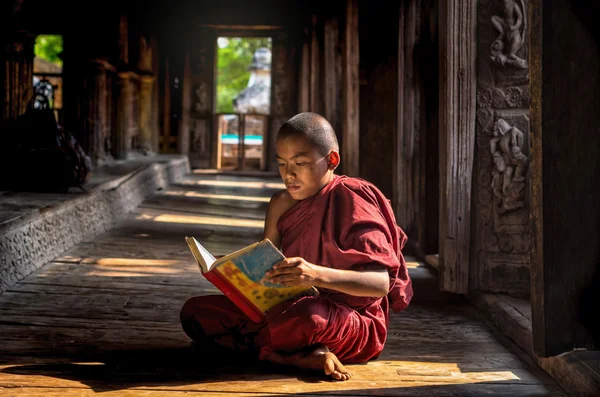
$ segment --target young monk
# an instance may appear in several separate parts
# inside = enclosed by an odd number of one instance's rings
[[[276,140],[276,153],[280,174],[287,188],[272,196],[266,214],[264,236],[281,248],[286,259],[275,265],[265,276],[268,281],[288,286],[315,286],[319,292],[319,296],[306,296],[279,304],[267,312],[266,321],[260,324],[253,323],[226,296],[204,296],[188,299],[181,312],[181,320],[185,333],[200,344],[214,343],[238,351],[256,353],[260,359],[281,364],[322,371],[335,380],[347,380],[352,376],[343,364],[364,362],[379,357],[386,340],[389,310],[400,311],[407,307],[413,295],[412,286],[401,251],[406,241],[406,236],[396,223],[390,203],[375,186],[361,179],[334,174],[340,163],[339,148],[335,133],[328,121],[318,114],[308,112],[295,115],[281,127]]]

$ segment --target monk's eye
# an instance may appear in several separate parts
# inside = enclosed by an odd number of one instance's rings
[[[279,168],[280,167],[284,167],[285,165],[286,164],[278,163]]]
[[[307,164],[307,162],[297,162],[296,165],[299,166],[303,166]]]

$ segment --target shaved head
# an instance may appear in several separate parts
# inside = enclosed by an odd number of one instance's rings
[[[339,146],[335,132],[330,123],[322,116],[316,113],[309,112],[305,112],[296,115],[283,124],[278,133],[277,141],[289,137],[293,137],[302,136],[324,156],[328,155],[332,150],[339,152]]]

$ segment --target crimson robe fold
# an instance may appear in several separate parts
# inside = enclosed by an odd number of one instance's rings
[[[263,324],[255,324],[224,296],[195,297],[187,301],[181,313],[182,327],[192,339],[208,339],[228,348],[241,351],[256,351],[261,359],[268,359],[271,352],[292,353],[317,344],[324,344],[344,363],[364,362],[379,356],[386,342],[389,310],[402,311],[408,306],[413,296],[412,283],[401,251],[406,241],[406,235],[397,224],[389,201],[374,185],[361,179],[335,175],[333,180],[315,195],[297,203],[280,218],[277,226],[282,239],[282,252],[287,257],[301,257],[311,263],[332,268],[349,270],[386,269],[390,278],[390,291],[385,297],[357,297],[319,287],[320,295],[316,297],[305,297],[282,303],[269,311]]]

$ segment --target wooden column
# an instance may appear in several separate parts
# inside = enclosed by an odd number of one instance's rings
[[[404,230],[412,239],[416,240],[417,230],[417,203],[418,179],[415,174],[419,169],[418,154],[418,129],[416,116],[418,111],[417,101],[418,89],[414,73],[415,60],[414,56],[416,42],[417,10],[418,0],[406,0],[400,7],[398,66],[398,129],[395,147],[395,156],[396,160],[394,170],[395,176],[393,184],[395,209],[397,220]]]
[[[87,106],[86,110],[89,123],[89,131],[81,131],[90,137],[90,143],[88,153],[95,165],[103,165],[108,159],[107,154],[105,149],[107,145],[106,141],[109,136],[108,131],[107,90],[107,84],[106,71],[110,66],[103,59],[89,61],[89,75],[87,79]]]
[[[188,50],[191,58],[191,92],[188,94],[192,101],[188,126],[189,131],[188,138],[190,142],[189,151],[190,164],[192,168],[218,168],[221,159],[218,131],[215,121],[216,70],[215,68],[217,52],[217,31],[213,28],[202,28],[196,33],[197,39]],[[178,61],[170,63],[172,74],[178,73],[180,62],[175,54],[170,59]],[[173,98],[171,103],[176,103],[177,98]],[[172,105],[172,113],[177,109]],[[176,95],[176,91],[172,91],[172,95]]]
[[[177,152],[183,154],[189,154],[190,150],[190,120],[192,93],[191,84],[192,86],[190,63],[190,56],[189,52],[185,52],[183,60],[183,68],[181,78],[181,114],[178,134],[177,143]]]
[[[272,68],[271,99],[270,124],[266,139],[266,155],[263,157],[266,161],[265,169],[276,172],[278,168],[275,155],[275,143],[277,134],[282,125],[290,118],[295,115],[297,107],[297,100],[295,96],[296,90],[295,75],[296,77],[296,48],[293,38],[290,38],[287,32],[281,31],[273,34],[272,51]]]
[[[130,72],[117,72],[118,79],[117,84],[119,91],[117,107],[117,117],[118,121],[116,133],[113,142],[113,156],[117,159],[125,159],[129,158],[132,147],[132,142],[131,127],[133,114],[132,101],[133,92],[131,79],[132,75]]]
[[[321,113],[322,111],[323,91],[321,81],[322,74],[321,67],[321,30],[323,26],[322,22],[317,20],[317,16],[313,14],[312,19],[311,39],[310,48],[310,60],[309,107],[311,112]]]
[[[34,55],[33,50],[34,38],[26,32],[22,31],[16,33],[9,37],[3,44],[0,69],[0,86],[2,90],[0,94],[0,105],[3,120],[13,120],[25,112],[28,103],[32,97],[33,93],[33,59]]]
[[[310,45],[308,41],[304,41],[301,48],[300,61],[300,68],[298,90],[298,113],[309,111],[310,107],[310,97],[309,93],[310,79]]]
[[[84,59],[68,58],[71,72],[68,73],[70,83],[67,87],[70,99],[65,122],[67,130],[73,132],[84,150],[90,157],[94,165],[98,166],[110,161],[110,153],[107,153],[106,148],[111,146],[109,142],[110,136],[110,125],[108,103],[108,86],[107,71],[114,69],[104,58]]]
[[[339,21],[337,15],[330,15],[324,22],[324,115],[333,127],[335,131],[339,134],[339,108],[338,101],[340,89],[341,73],[341,58],[339,36]]]
[[[159,152],[160,119],[160,86],[161,82],[159,78],[160,68],[159,46],[156,38],[151,39],[152,59],[152,72],[155,77],[152,89],[151,100],[151,118],[150,122],[151,140],[151,150],[155,152]]]
[[[152,115],[151,113],[153,106],[152,96],[155,79],[155,76],[148,74],[140,74],[140,86],[138,103],[139,121],[139,149],[145,154],[150,154],[154,152],[152,148],[152,136],[151,119]]]
[[[579,348],[594,350],[600,347],[600,329],[597,325],[600,296],[600,216],[598,176],[600,172],[600,135],[597,130],[600,122],[600,79],[594,78],[600,69],[600,51],[597,44],[600,36],[594,28],[597,23],[598,3],[585,3],[573,4],[566,0],[552,1],[530,0],[531,25],[530,30],[531,51],[529,55],[531,79],[531,185],[532,219],[531,280],[532,326],[534,350],[539,357],[550,357]]]
[[[343,173],[350,176],[359,176],[359,146],[360,142],[359,129],[359,47],[358,24],[358,0],[346,0],[346,13],[344,33],[343,56],[343,84],[342,88],[343,98],[341,127],[342,131],[341,166]]]
[[[457,293],[468,293],[469,255],[471,239],[471,189],[475,135],[476,77],[476,2],[471,0],[457,0],[452,2],[440,1],[440,111],[439,115],[440,127],[440,284],[442,290]]]
[[[159,82],[159,125],[160,125],[158,141],[159,145],[159,151],[162,153],[170,153],[174,151],[170,145],[170,141],[171,131],[170,127],[171,113],[171,94],[170,83],[171,79],[170,66],[170,61],[168,57],[162,57],[160,63],[160,70],[158,78]]]

